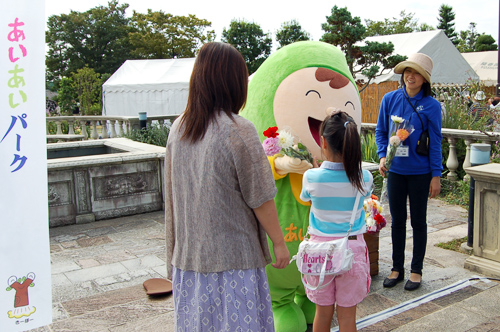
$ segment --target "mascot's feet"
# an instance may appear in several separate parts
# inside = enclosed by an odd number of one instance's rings
[[[307,297],[306,295],[296,295],[294,300],[296,304],[300,307],[305,317],[307,325],[308,324],[313,324],[316,310],[316,304],[311,302]]]
[[[298,305],[293,302],[277,307],[273,307],[274,323],[276,332],[305,332],[307,328],[306,319],[302,310]]]

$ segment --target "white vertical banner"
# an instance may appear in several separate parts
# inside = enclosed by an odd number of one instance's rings
[[[45,0],[19,0],[13,1],[1,0],[2,12],[0,16],[0,184],[0,331],[23,331],[52,324],[50,252],[48,215],[45,98]]]

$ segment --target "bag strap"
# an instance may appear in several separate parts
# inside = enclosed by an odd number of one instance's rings
[[[348,238],[351,231],[354,224],[355,217],[357,213],[360,199],[361,195],[360,191],[358,189],[356,199],[354,205],[353,211],[349,224],[350,226],[346,236]]]
[[[422,130],[423,131],[425,131],[424,128],[423,122],[420,115],[419,114],[415,107],[411,102],[405,92],[403,92],[403,94],[415,113],[416,113],[419,118],[420,122],[421,122]]]
[[[333,278],[327,283],[323,285],[324,277],[325,279],[326,268],[328,260],[329,252],[327,252],[325,259],[320,272],[320,277],[317,286],[312,286],[307,283],[307,275],[301,275],[302,283],[303,281],[304,286],[311,290],[315,290],[320,289],[325,287],[332,282],[334,278]],[[348,242],[348,238],[354,224],[355,217],[357,213],[358,209],[359,202],[361,197],[361,193],[358,189],[357,193],[356,198],[353,209],[353,212],[349,223],[350,227],[348,231],[346,236],[343,240]],[[291,259],[293,260],[296,258],[295,256]]]

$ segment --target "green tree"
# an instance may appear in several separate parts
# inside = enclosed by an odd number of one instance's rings
[[[455,19],[455,14],[451,6],[449,6],[442,4],[439,9],[439,13],[438,22],[437,28],[442,30],[455,46],[459,43],[458,39],[458,35],[455,29],[455,23],[453,22]]]
[[[322,24],[322,29],[326,32],[320,40],[334,45],[340,47],[346,56],[347,63],[352,74],[359,84],[363,84],[362,91],[366,88],[372,79],[384,73],[385,70],[392,69],[398,63],[406,59],[406,56],[396,55],[392,55],[394,48],[393,43],[366,42],[364,46],[359,46],[358,43],[364,40],[366,29],[362,24],[359,17],[352,17],[351,13],[345,8],[339,8],[335,5],[332,9],[332,15],[327,17],[327,22]],[[361,74],[365,76],[367,80],[356,78],[357,74]]]
[[[195,15],[183,16],[177,16],[159,11],[153,11],[149,8],[147,14],[142,14],[134,11],[131,21],[131,32],[129,33],[130,43],[132,47],[131,53],[134,58],[145,59],[155,59],[178,58],[194,57],[197,51],[203,44],[214,40],[216,33],[212,30],[205,32],[205,29],[211,26],[211,22],[203,19],[198,19]]]
[[[110,0],[107,7],[99,6],[84,12],[71,11],[70,14],[64,14],[50,16],[47,23],[46,42],[48,48],[46,60],[47,74],[49,81],[54,80],[58,81],[63,77],[67,77],[78,70],[87,66],[94,69],[98,73],[113,73],[130,55],[130,46],[128,42],[129,19],[125,17],[125,11],[128,7],[128,4],[119,5],[118,0]]]
[[[59,87],[57,91],[57,95],[53,98],[58,104],[62,115],[71,115],[77,104],[77,100],[78,96],[73,85],[73,79],[69,77],[63,77],[60,82]]]
[[[284,22],[281,27],[276,33],[276,40],[279,44],[278,49],[289,44],[293,43],[297,41],[301,41],[310,40],[310,34],[302,29],[301,25],[295,20],[293,20],[288,22]]]
[[[476,41],[479,36],[478,32],[477,34],[476,24],[475,22],[471,22],[468,30],[464,30],[460,31],[460,34],[458,39],[457,48],[461,53],[471,52],[475,52],[475,47]]]
[[[414,18],[414,13],[407,14],[404,10],[400,12],[400,17],[390,20],[386,18],[384,21],[373,21],[369,19],[365,20],[366,28],[365,37],[371,36],[390,35],[392,34],[409,33],[419,30],[418,24],[418,20]]]
[[[417,30],[417,31],[421,32],[426,31],[431,31],[436,29],[432,26],[426,23],[421,23]]]
[[[475,45],[475,51],[478,52],[495,50],[499,49],[495,43],[495,39],[490,35],[486,35],[484,33],[477,37]]]
[[[234,46],[243,56],[246,62],[249,73],[250,74],[256,71],[259,67],[271,53],[272,40],[268,33],[264,34],[260,26],[255,23],[251,23],[241,20],[232,20],[229,29],[223,29],[221,40]]]
[[[73,87],[78,99],[80,103],[80,111],[82,115],[97,115],[101,114],[101,98],[102,82],[99,74],[92,69],[87,67],[85,67],[72,74]]]

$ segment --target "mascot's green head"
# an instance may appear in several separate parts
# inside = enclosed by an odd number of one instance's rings
[[[262,64],[252,77],[249,86],[247,104],[239,114],[252,121],[256,127],[261,139],[265,139],[262,132],[272,125],[280,128],[291,128],[294,132],[309,149],[313,155],[320,156],[319,139],[319,125],[333,108],[348,112],[353,118],[360,129],[361,123],[361,104],[357,87],[349,70],[344,54],[333,45],[321,42],[309,41],[302,41],[285,46],[274,53]]]

